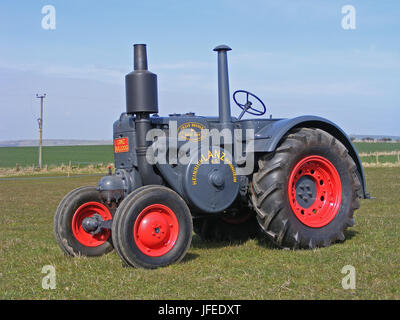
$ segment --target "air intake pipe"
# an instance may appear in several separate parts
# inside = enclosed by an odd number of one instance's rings
[[[126,75],[125,79],[126,95],[126,110],[128,114],[135,114],[135,122],[136,136],[135,147],[138,163],[139,172],[142,179],[143,185],[158,184],[162,184],[162,178],[153,171],[153,166],[148,163],[146,159],[146,152],[149,144],[146,140],[146,134],[151,128],[150,114],[154,113],[158,113],[157,75],[148,71],[146,44],[134,44],[134,71]]]
[[[232,129],[233,124],[232,123],[230,103],[229,83],[228,70],[227,55],[227,51],[233,50],[231,48],[225,45],[221,45],[212,49],[218,53],[218,86],[219,108],[219,120],[221,124],[221,129],[226,129],[224,128]]]

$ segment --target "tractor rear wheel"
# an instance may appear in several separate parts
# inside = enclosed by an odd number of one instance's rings
[[[118,254],[127,265],[140,268],[154,268],[166,266],[170,264],[179,262],[185,255],[190,247],[193,229],[192,218],[190,211],[184,200],[174,191],[166,187],[153,185],[139,188],[127,196],[118,208],[114,217],[112,228],[112,238]]]
[[[271,239],[276,245],[285,248],[313,248],[327,246],[337,241],[345,240],[344,230],[354,225],[353,212],[360,207],[358,197],[361,187],[355,163],[342,143],[334,137],[321,129],[299,128],[287,135],[274,152],[261,157],[258,162],[259,170],[253,175],[252,188],[252,201],[257,214],[257,219],[267,238]]]
[[[63,198],[56,211],[54,218],[54,232],[58,243],[61,249],[67,254],[73,256],[99,256],[107,253],[113,250],[113,246],[111,242],[111,234],[109,229],[105,229],[95,234],[85,231],[82,225],[83,220],[96,214],[104,220],[112,220],[111,209],[104,204],[96,188],[91,186],[87,186],[78,188],[72,191]]]

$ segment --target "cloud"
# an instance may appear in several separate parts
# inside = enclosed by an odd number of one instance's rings
[[[303,66],[314,68],[324,66],[325,68],[338,67],[345,69],[364,68],[387,69],[400,69],[400,56],[399,52],[379,50],[373,45],[366,49],[354,48],[344,48],[340,50],[315,50],[299,51],[294,54],[290,52],[266,51],[244,52],[232,56],[232,62],[240,65],[244,64],[248,67],[264,68],[268,67]]]
[[[383,94],[383,93],[372,86],[367,85],[362,83],[342,82],[338,82],[316,83],[310,82],[312,83],[279,83],[269,84],[258,86],[257,89],[258,90],[268,93],[282,94],[287,95],[330,95],[334,96],[353,95],[375,96]]]
[[[38,75],[61,78],[94,80],[109,83],[117,84],[124,80],[125,74],[129,72],[119,67],[112,66],[85,65],[81,66],[59,65],[33,64],[0,64],[0,68],[12,71],[20,71],[33,73]]]

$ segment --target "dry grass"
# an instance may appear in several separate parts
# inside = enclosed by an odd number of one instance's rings
[[[108,167],[113,167],[113,163],[106,164],[101,163],[97,164],[91,164],[86,166],[72,165],[69,164],[65,165],[63,164],[59,166],[45,166],[41,169],[32,166],[28,167],[1,168],[0,169],[0,177],[11,177],[34,176],[47,176],[51,175],[60,176],[67,176],[82,174],[89,174],[104,173],[104,174],[108,172]]]
[[[376,163],[366,162],[364,163],[363,161],[363,167],[374,168],[389,168],[400,167],[400,162],[383,162]]]

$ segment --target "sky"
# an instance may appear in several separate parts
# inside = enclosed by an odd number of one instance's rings
[[[0,140],[37,139],[40,102],[35,95],[45,93],[43,139],[112,139],[112,124],[125,109],[124,76],[133,70],[133,43],[147,43],[149,70],[158,75],[159,101],[160,114],[194,112],[199,115],[218,115],[217,78],[217,59],[213,47],[222,44],[229,45],[233,50],[228,53],[228,57],[231,94],[238,89],[248,90],[262,99],[268,108],[265,117],[288,118],[303,115],[317,115],[333,121],[349,134],[384,135],[400,136],[400,1],[346,0],[315,1],[295,0],[216,0],[188,1],[179,0],[116,1],[86,0],[2,0],[0,6]],[[51,4],[55,9],[55,29],[47,30],[42,27],[42,20],[46,17],[41,8]],[[355,10],[355,29],[343,29],[342,22],[349,12],[341,13],[344,5],[352,5]],[[232,115],[237,116],[241,113],[231,99]]]

